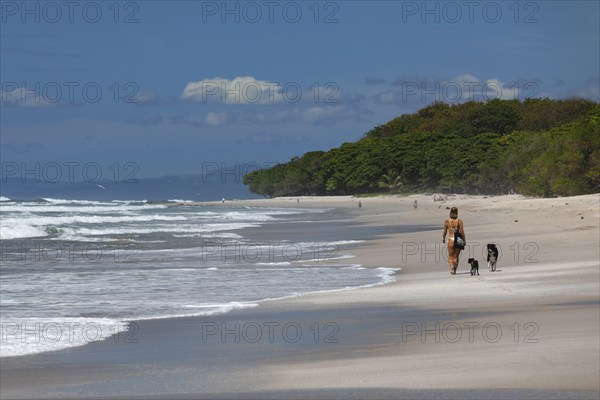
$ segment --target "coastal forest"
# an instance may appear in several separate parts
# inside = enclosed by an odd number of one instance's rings
[[[365,133],[361,139],[326,151],[313,151],[267,169],[255,170],[245,175],[243,180],[252,192],[265,196],[348,195],[376,193],[405,193],[429,191],[451,191],[456,193],[489,194],[519,193],[525,195],[546,197],[579,195],[600,192],[600,104],[589,100],[581,99],[556,100],[547,99],[505,100],[496,99],[485,102],[468,102],[454,105],[436,102],[412,114],[404,114]]]

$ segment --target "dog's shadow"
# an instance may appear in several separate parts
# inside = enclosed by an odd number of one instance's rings
[[[480,272],[480,276],[484,274],[493,274],[498,272],[502,272],[502,270],[498,269],[494,270],[496,271],[483,270],[485,271]],[[470,271],[467,271],[463,272],[458,272],[455,274],[460,275],[471,275]]]

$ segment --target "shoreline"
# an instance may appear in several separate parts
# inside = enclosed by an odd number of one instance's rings
[[[102,335],[102,340],[88,340],[75,346],[69,346],[60,348],[46,349],[32,353],[3,356],[0,359],[9,360],[13,358],[17,358],[55,352],[83,346],[98,341],[111,341],[116,336],[128,336],[127,331],[122,331],[123,327],[128,324],[134,324],[151,320],[176,320],[182,318],[204,318],[208,316],[225,314],[234,311],[238,311],[263,305],[296,298],[302,296],[342,291],[355,290],[389,284],[389,277],[396,274],[390,270],[380,273],[377,281],[361,284],[357,286],[340,287],[329,289],[318,289],[297,293],[291,293],[276,297],[269,297],[215,304],[215,308],[221,309],[197,314],[191,313],[176,315],[169,315],[141,318],[120,319],[109,326],[102,326],[93,320],[87,324],[92,325],[92,338],[96,329],[100,329],[104,332],[109,332],[109,336]],[[357,266],[346,259],[344,255],[349,256],[348,243],[342,242],[364,242],[364,240],[341,240],[336,246],[336,251],[333,255],[337,254],[340,245],[344,247],[341,259],[297,260],[303,264],[315,266],[324,265],[330,267],[336,267],[339,262],[348,263],[347,268]],[[246,239],[250,240],[251,246],[255,244],[270,243],[271,239],[264,241],[265,225],[259,227],[243,228]],[[337,225],[345,212],[329,208],[327,214],[327,222],[331,222]],[[74,325],[83,326],[84,322],[80,323],[67,322],[61,332],[62,336],[72,336],[75,330]],[[269,225],[268,232],[275,240],[281,238],[281,229],[278,224],[277,230],[274,225]],[[303,220],[302,223],[309,223],[311,230],[316,222],[321,226],[322,221],[315,220],[312,216],[307,220]],[[53,327],[55,325],[62,326],[61,322],[49,321],[44,322],[42,318],[41,324]],[[316,253],[325,258],[331,253],[318,247]],[[297,223],[292,221],[285,221],[282,225],[284,231],[289,229],[291,225]],[[28,339],[39,339],[33,334],[33,329],[27,335]],[[119,334],[110,334],[117,326],[120,330]],[[3,328],[3,332],[10,336],[10,331]],[[198,203],[193,206],[203,206],[204,204]],[[315,244],[322,244],[318,240]],[[51,331],[47,335],[52,337]],[[252,262],[262,263],[257,260]],[[330,244],[323,238],[326,244]]]
[[[596,398],[600,392],[599,295],[598,241],[599,195],[551,199],[526,199],[520,196],[483,197],[461,196],[446,202],[433,202],[431,196],[418,195],[399,198],[299,198],[237,201],[227,201],[225,205],[256,205],[344,209],[352,222],[369,226],[380,234],[348,251],[356,256],[352,261],[365,267],[401,268],[394,283],[361,289],[311,294],[261,303],[257,307],[211,316],[140,321],[140,342],[136,345],[104,340],[64,351],[1,359],[2,398],[112,398],[248,398],[298,398],[313,397],[344,398],[451,397],[530,398]],[[458,276],[450,276],[441,243],[441,226],[451,205],[456,205],[465,224],[468,245],[480,261],[480,276],[471,277],[466,267],[466,252],[461,257]],[[500,244],[502,250],[497,273],[488,272],[479,250],[489,240]],[[295,344],[276,330],[276,341],[267,341],[269,322],[275,330],[297,324],[304,334]],[[235,332],[223,338],[209,329],[231,328],[239,325],[241,340],[235,341]],[[399,224],[431,226],[428,230],[399,233],[393,228]],[[259,326],[264,334],[257,342],[248,341]],[[339,342],[323,342],[327,335]],[[501,332],[497,341],[494,332]]]

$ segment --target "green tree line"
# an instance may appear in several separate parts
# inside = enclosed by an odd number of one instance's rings
[[[402,115],[369,131],[357,142],[347,143],[326,152],[313,151],[267,169],[257,170],[244,176],[244,182],[252,192],[269,197],[311,195],[343,195],[389,191],[422,191],[445,187],[461,192],[494,194],[515,193],[537,196],[565,196],[600,192],[600,104],[584,99],[555,100],[549,99],[505,100],[494,99],[486,102],[470,102],[454,105],[438,102],[430,105],[412,114]]]

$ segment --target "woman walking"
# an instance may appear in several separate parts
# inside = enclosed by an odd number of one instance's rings
[[[455,232],[459,231],[464,240],[466,245],[466,239],[462,220],[458,219],[458,210],[456,207],[452,207],[449,215],[449,219],[445,220],[443,236],[443,243],[445,243],[447,233],[449,232],[448,243],[448,261],[450,268],[450,273],[455,276],[458,266],[461,248],[455,248]]]

